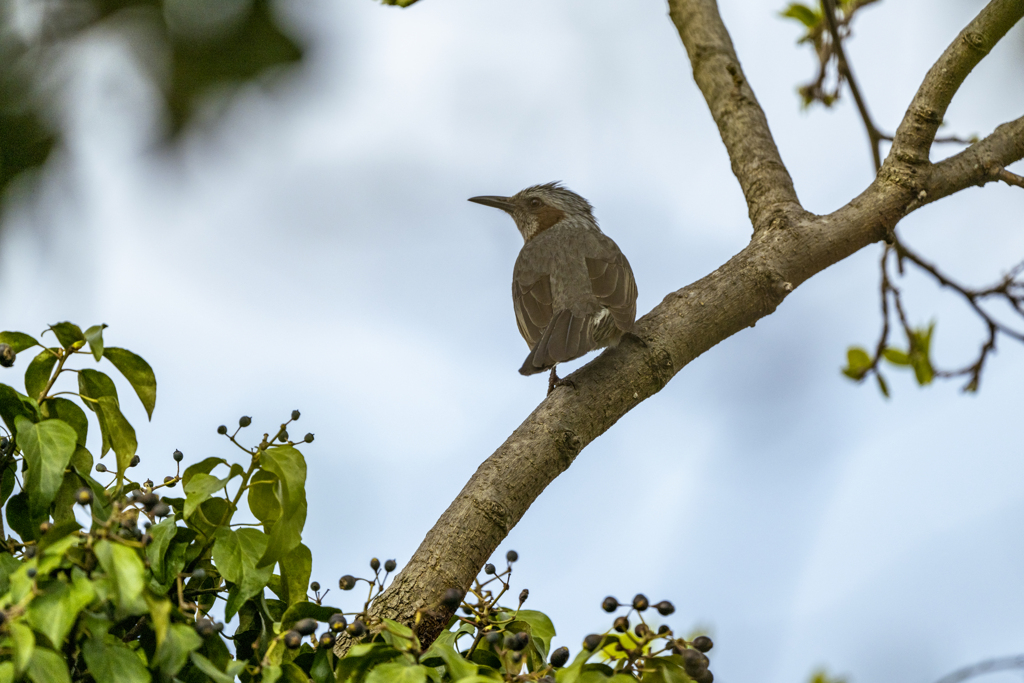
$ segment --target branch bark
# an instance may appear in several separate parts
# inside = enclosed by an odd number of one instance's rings
[[[895,137],[901,165],[885,163],[883,171],[861,195],[830,215],[816,216],[803,210],[769,131],[766,119],[747,83],[713,0],[669,0],[671,14],[693,64],[694,75],[717,123],[747,200],[755,233],[749,245],[708,276],[669,295],[637,323],[635,333],[570,376],[576,388],[563,387],[550,394],[516,430],[480,467],[427,535],[412,559],[374,606],[373,614],[411,623],[417,609],[432,607],[448,587],[466,588],[494,550],[549,483],[570,466],[583,448],[643,401],[661,390],[676,373],[714,345],[772,313],[795,288],[818,272],[890,234],[899,220],[918,206],[988,178],[985,163],[996,162],[1001,166],[1024,157],[1024,120],[1004,124],[971,148],[933,167],[926,155],[949,99],[974,65],[1024,12],[1022,0],[994,0],[949,47],[925,79]],[[435,609],[418,625],[422,640],[430,643],[451,616]]]

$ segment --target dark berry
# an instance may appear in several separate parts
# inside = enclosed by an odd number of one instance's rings
[[[183,453],[179,450],[175,450],[172,455],[173,459],[177,462],[181,462],[183,459]]]
[[[95,470],[98,472],[103,473],[107,472],[107,467],[102,463],[100,463],[95,466]]]
[[[492,631],[487,633],[485,637],[488,643],[494,647],[497,647],[499,643],[501,643],[503,639],[502,634],[498,631]]]
[[[649,629],[644,623],[640,623],[635,626],[634,631],[637,636],[641,638],[645,637],[649,633]]]
[[[529,595],[529,589],[523,589],[519,596],[519,604],[521,605],[528,599]]]
[[[526,648],[529,643],[529,635],[525,632],[520,632],[518,633],[510,633],[505,636],[504,643],[504,648],[517,652]]]
[[[165,517],[171,513],[171,509],[167,503],[163,501],[161,501],[154,506],[153,507],[151,513],[156,517]]]
[[[441,600],[441,605],[453,611],[457,609],[465,596],[465,592],[457,588],[448,588],[445,592]]]
[[[278,440],[283,443],[287,442],[289,437],[287,432],[283,430],[279,433],[278,438]]]
[[[705,671],[694,678],[696,683],[713,683],[714,677],[710,670],[703,670]]]
[[[370,565],[371,569],[375,572],[379,571],[380,567],[380,561],[376,558],[371,558]]]
[[[467,605],[463,605],[461,609],[462,613],[466,615],[471,615],[474,613],[472,608],[471,607]]]
[[[604,599],[602,603],[602,609],[607,612],[610,613],[614,612],[618,607],[620,605],[614,597],[609,596]]]
[[[250,426],[251,422],[251,417],[247,416],[243,416],[239,418],[239,427],[244,428]]]
[[[365,624],[361,620],[357,619],[347,627],[347,631],[351,637],[358,638],[365,634],[367,630]]]
[[[592,651],[597,648],[600,644],[602,640],[603,636],[599,634],[591,634],[586,636],[583,642],[583,648],[588,651]]]
[[[518,553],[513,550],[509,550],[506,554],[506,559],[508,563],[515,563],[518,559]]]
[[[654,606],[660,615],[664,616],[668,616],[674,613],[675,609],[673,604],[668,601],[661,601]]]
[[[297,649],[302,644],[302,636],[298,631],[290,630],[285,633],[283,639],[286,647],[290,649]]]
[[[133,467],[137,466],[140,462],[140,458],[138,455],[134,455],[129,463],[129,467]]]
[[[228,431],[227,427],[224,425],[222,425],[217,428],[217,433],[221,435],[226,435]],[[285,639],[287,644],[287,634]]]
[[[696,637],[692,642],[693,647],[703,653],[710,651],[713,647],[713,641],[708,637],[704,635]]]
[[[201,618],[195,622],[195,629],[199,635],[206,637],[212,635],[216,632],[216,627],[213,621],[207,618]]]
[[[29,567],[26,571],[26,575],[31,579],[35,578],[37,574],[37,568],[33,567]]]
[[[629,622],[627,616],[618,616],[613,623],[613,628],[620,633],[624,633],[629,630]]]
[[[328,631],[319,636],[318,643],[321,648],[332,648],[335,642],[335,638],[334,634]]]
[[[75,494],[75,499],[77,503],[83,506],[91,504],[93,501],[93,493],[91,489],[87,487],[80,487]]]
[[[397,564],[395,560],[392,559],[385,561],[384,566],[386,572],[393,572],[397,568]]]
[[[350,575],[344,575],[339,581],[339,585],[340,589],[347,591],[352,589],[356,584],[356,578]]]
[[[564,667],[569,658],[569,652],[568,648],[563,646],[556,649],[551,655],[550,660],[551,665],[557,668]]]
[[[303,437],[303,441],[306,443],[311,443],[314,441],[314,437],[313,433],[308,433]]]
[[[670,632],[670,629],[668,625],[662,624],[664,625],[659,626],[658,630],[658,634],[661,635],[665,634]]]
[[[312,635],[316,631],[317,625],[317,621],[312,618],[305,618],[298,621],[293,625],[293,629],[304,636]]]
[[[638,611],[641,612],[645,611],[649,606],[649,602],[647,598],[642,594],[637,594],[634,598],[632,602],[632,607]]]
[[[347,621],[342,613],[338,612],[330,616],[328,623],[329,629],[334,632],[339,632],[345,629],[347,625]]]
[[[490,563],[487,563],[484,568],[485,574],[490,575],[494,575],[496,572],[496,566]]]
[[[23,553],[25,558],[30,559],[36,556],[37,551],[37,547],[34,545],[30,545],[25,547],[24,548]]]
[[[708,662],[706,656],[694,649],[685,649],[681,652],[684,668],[687,674],[693,678],[697,677],[707,670]]]
[[[315,581],[310,584],[310,590],[311,590],[315,593],[319,592],[320,588],[320,584]]]
[[[144,547],[148,547],[154,540],[152,535],[148,533],[145,533],[142,538],[141,541]]]
[[[300,417],[300,411],[294,409],[291,413],[291,420],[295,421],[299,419]]]
[[[13,366],[16,358],[16,354],[13,347],[5,343],[0,343],[0,366],[8,368]]]

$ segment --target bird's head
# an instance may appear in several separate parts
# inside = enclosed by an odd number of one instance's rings
[[[481,196],[470,198],[469,201],[500,209],[510,214],[523,237],[527,242],[564,219],[574,217],[580,217],[590,222],[596,229],[596,223],[592,213],[592,208],[588,201],[579,195],[563,187],[557,181],[527,188],[510,197],[496,196]]]

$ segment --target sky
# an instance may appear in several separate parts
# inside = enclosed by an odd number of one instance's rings
[[[642,313],[742,250],[752,233],[741,193],[664,3],[572,0],[423,0],[405,11],[364,0],[295,0],[284,19],[309,47],[304,66],[211,100],[203,121],[172,154],[152,144],[163,120],[154,91],[121,45],[101,36],[82,52],[64,120],[71,139],[34,191],[9,207],[0,252],[0,328],[37,333],[57,320],[108,324],[107,344],[131,349],[152,363],[160,387],[154,419],[125,400],[140,437],[140,477],[170,474],[176,447],[191,461],[234,454],[215,428],[251,414],[253,444],[297,407],[303,414],[293,433],[311,432],[306,543],[314,552],[314,580],[333,587],[341,574],[367,572],[371,556],[405,562],[475,469],[545,397],[546,380],[517,373],[528,349],[517,332],[508,285],[521,240],[508,216],[465,200],[558,179],[584,196],[634,267]],[[803,682],[820,666],[855,683],[930,683],[964,664],[1024,652],[1024,503],[1020,408],[1024,350],[1003,339],[976,396],[963,396],[956,381],[919,389],[905,372],[888,372],[893,398],[840,376],[848,345],[874,345],[879,329],[877,244],[806,281],[774,314],[710,350],[591,445],[541,496],[495,554],[518,550],[512,588],[530,588],[529,606],[547,612],[573,654],[584,635],[611,626],[599,603],[607,595],[673,601],[678,611],[666,621],[683,634],[702,627],[715,638],[711,669],[719,681]],[[872,181],[871,155],[849,97],[830,110],[800,108],[795,87],[815,74],[798,26],[777,16],[783,2],[721,0],[723,18],[807,210],[835,211]],[[928,67],[983,4],[890,0],[865,9],[846,48],[878,126],[893,131]],[[901,238],[966,284],[987,285],[1024,258],[1024,191],[992,183],[927,206],[900,223]],[[1024,111],[1024,31],[1019,25],[972,74],[949,108],[945,132],[982,135]],[[912,271],[900,282],[914,324],[936,321],[935,356],[945,367],[967,364],[983,340],[984,329],[955,297]],[[327,601],[352,610],[358,600],[334,589]],[[0,377],[20,388],[20,372]],[[936,160],[960,147],[936,147]]]

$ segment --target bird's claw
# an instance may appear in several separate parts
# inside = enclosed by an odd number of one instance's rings
[[[577,385],[570,379],[558,378],[555,368],[552,368],[549,380],[548,394],[552,393],[556,387],[563,386],[569,387],[575,390]]]

